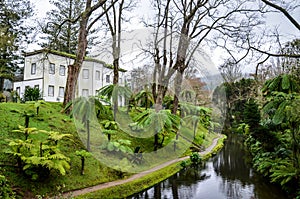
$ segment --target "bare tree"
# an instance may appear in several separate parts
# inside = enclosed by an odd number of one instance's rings
[[[227,0],[221,1],[217,1],[199,0],[195,1],[191,0],[180,1],[170,0],[166,1],[154,0],[154,4],[157,11],[156,21],[153,25],[155,29],[152,54],[154,60],[155,66],[153,77],[153,93],[157,106],[160,106],[169,84],[172,76],[176,74],[174,81],[175,89],[173,114],[177,111],[179,102],[178,97],[180,95],[184,72],[190,65],[193,60],[195,60],[195,56],[204,56],[200,49],[204,46],[213,38],[212,35],[219,33],[223,35],[227,35],[234,42],[236,42],[248,33],[252,28],[261,24],[258,18],[261,10],[256,6],[249,6],[249,2],[244,0],[234,1]]]
[[[241,61],[244,65],[248,65],[255,64],[255,71],[254,76],[258,81],[258,73],[261,72],[260,67],[264,66],[266,62],[270,62],[270,58],[297,59],[300,57],[300,53],[291,53],[283,49],[284,47],[283,42],[282,42],[287,35],[281,31],[278,26],[271,26],[265,19],[269,14],[282,13],[299,31],[299,24],[296,20],[292,15],[297,13],[297,8],[299,11],[299,2],[295,1],[276,1],[261,0],[260,2],[254,2],[258,10],[257,12],[260,13],[263,18],[261,18],[261,26],[252,26],[252,30],[250,27],[248,32],[239,31],[235,33],[239,37],[234,37],[237,39],[233,39],[232,34],[225,34],[222,32],[216,37],[214,43],[215,47],[221,47],[228,54],[234,65],[238,66]],[[252,13],[248,13],[249,15]],[[288,35],[290,37],[292,35]],[[270,65],[269,63],[266,65]]]
[[[103,5],[103,8],[106,14],[105,13],[106,18],[105,23],[108,29],[112,39],[111,45],[112,51],[111,53],[113,58],[113,83],[114,85],[118,85],[119,79],[120,59],[121,51],[122,29],[122,25],[126,19],[123,12],[132,10],[132,9],[134,5],[134,0],[127,1],[123,0],[119,0],[118,3],[113,4],[113,0],[109,1],[109,5],[112,5],[111,11],[107,10],[107,3]],[[114,99],[114,103],[113,101],[114,107],[114,116],[115,116],[118,109],[118,99]]]
[[[226,60],[225,63],[220,66],[219,65],[219,69],[223,78],[226,82],[233,82],[239,79],[243,76],[241,69],[241,65],[239,64],[235,64],[234,61],[230,60]]]

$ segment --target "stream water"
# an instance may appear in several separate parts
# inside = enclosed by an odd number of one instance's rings
[[[242,138],[234,134],[230,134],[222,150],[215,156],[202,165],[197,168],[190,167],[177,173],[164,181],[148,189],[127,198],[136,199],[163,199],[168,198],[199,199],[287,199],[288,197],[281,191],[279,187],[270,183],[251,168],[249,157],[244,147]]]

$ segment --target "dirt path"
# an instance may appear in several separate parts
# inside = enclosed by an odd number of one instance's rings
[[[185,160],[189,158],[189,156],[185,156],[187,157],[184,157],[176,159],[166,162],[165,163],[152,168],[146,171],[144,171],[140,173],[135,174],[130,177],[126,179],[118,180],[105,183],[104,183],[90,187],[85,188],[73,191],[67,192],[62,195],[64,197],[72,197],[77,196],[88,193],[96,191],[103,189],[108,188],[126,183],[138,179],[147,175],[153,172],[161,169],[174,163],[179,162]],[[215,138],[210,146],[200,153],[200,155],[204,155],[208,153],[216,146],[218,141],[222,136],[218,136],[220,137]]]

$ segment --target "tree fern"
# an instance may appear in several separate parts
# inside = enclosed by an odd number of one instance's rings
[[[42,133],[48,136],[44,141],[32,138],[24,140],[18,139],[8,140],[8,145],[9,147],[6,151],[6,153],[11,154],[17,157],[18,164],[19,168],[24,170],[27,174],[31,175],[32,179],[38,179],[39,175],[45,177],[50,174],[50,170],[57,170],[63,175],[65,174],[66,170],[70,168],[69,162],[71,160],[63,154],[59,149],[57,143],[60,140],[65,137],[71,137],[71,134],[61,134],[58,132],[48,131],[33,129],[18,127],[22,130],[16,130],[23,132],[26,130],[30,130],[28,131],[41,134]]]
[[[175,131],[179,128],[180,123],[180,119],[178,116],[171,113],[170,110],[161,110],[157,113],[155,110],[149,109],[151,110],[146,110],[139,114],[134,118],[134,121],[139,125],[149,130],[148,134],[150,132],[151,132],[155,134],[157,136],[156,134],[161,133],[164,135],[171,133]]]
[[[271,179],[272,182],[276,182],[281,184],[283,186],[289,182],[294,178],[296,178],[297,174],[297,169],[294,167],[293,166],[291,162],[287,160],[280,160],[280,162],[272,167],[269,171],[273,174],[270,175]]]
[[[104,96],[105,96],[110,100],[114,100],[118,99],[118,96],[123,96],[127,99],[129,99],[130,98],[132,93],[130,89],[129,88],[125,86],[115,85],[111,84],[103,87],[99,90],[98,95],[99,97]]]

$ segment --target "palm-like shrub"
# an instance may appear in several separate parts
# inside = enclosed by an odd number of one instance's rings
[[[138,116],[133,119],[137,122],[136,124],[148,130],[153,132],[154,134],[154,151],[158,150],[159,145],[158,141],[159,137],[159,133],[163,135],[163,138],[161,144],[162,145],[164,141],[165,136],[168,134],[177,132],[178,129],[180,124],[180,119],[178,116],[171,113],[170,110],[161,110],[157,112],[156,111],[152,109],[148,109],[137,115]]]
[[[111,84],[113,85],[108,85],[101,88],[98,93],[98,97],[101,98],[105,97],[110,101],[108,102],[112,102],[113,106],[113,115],[115,119],[118,109],[118,101],[119,97],[123,97],[127,100],[129,100],[132,94],[131,90],[128,87],[124,86],[117,85]]]
[[[75,117],[76,122],[83,124],[85,126],[87,134],[87,142],[86,147],[87,145],[87,150],[90,151],[90,121],[96,118],[96,116],[98,117],[102,117],[99,115],[105,115],[107,119],[108,118],[112,118],[112,113],[104,103],[102,99],[96,97],[91,97],[85,98],[87,97],[80,97],[67,104],[64,110],[66,112],[71,109],[70,114],[70,115]]]
[[[111,139],[111,135],[112,135],[117,133],[119,128],[118,127],[118,123],[114,121],[108,120],[104,120],[102,121],[101,122],[101,123],[103,127],[104,128],[102,132],[107,135],[108,139],[109,142]]]
[[[85,150],[79,150],[81,151],[76,151],[76,155],[80,157],[81,159],[81,175],[84,175],[85,162],[86,158],[91,157],[92,155],[92,154]]]
[[[154,99],[152,93],[149,89],[145,88],[146,89],[142,90],[136,94],[135,99],[135,101],[139,103],[141,105],[139,106],[145,107],[146,110],[151,107],[154,103]]]

